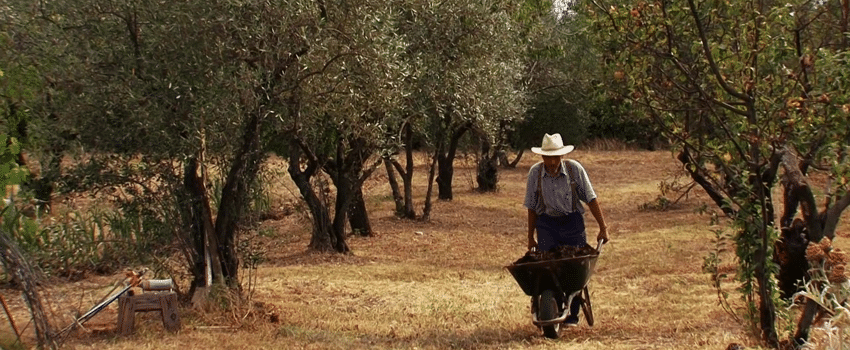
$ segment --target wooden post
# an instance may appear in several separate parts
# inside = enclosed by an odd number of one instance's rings
[[[133,303],[130,295],[125,294],[119,297],[119,306],[118,323],[117,327],[120,334],[123,335],[131,334],[134,330],[135,312]]]
[[[160,297],[161,306],[161,314],[164,326],[168,331],[177,332],[181,327],[179,316],[177,313],[177,307],[178,301],[176,293],[170,292]]]

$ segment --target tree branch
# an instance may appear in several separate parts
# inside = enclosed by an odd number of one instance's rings
[[[619,27],[618,27],[614,18],[607,9],[603,8],[597,1],[592,0],[591,3],[605,13],[609,19],[613,28],[617,31],[619,31]]]
[[[818,215],[815,198],[807,181],[804,174],[801,172],[797,152],[789,146],[784,149],[782,159],[782,165],[785,175],[785,184],[787,188],[788,195],[801,204],[802,214],[808,230],[808,237],[810,241],[819,242],[823,236],[823,230]]]
[[[694,0],[688,0],[688,2],[692,16],[694,19],[699,36],[701,40],[704,54],[715,77],[715,78],[724,90],[731,95],[743,101],[751,101],[750,97],[740,92],[733,89],[726,81],[723,77],[715,61],[708,45],[708,39],[706,35],[704,27],[697,11],[697,7]],[[726,107],[726,103],[720,103],[720,105]]]
[[[834,233],[840,220],[841,213],[850,205],[850,193],[846,193],[835,201],[834,205],[825,211],[825,216],[823,225],[825,234],[834,237]]]
[[[677,156],[678,160],[682,163],[686,171],[690,174],[692,179],[701,186],[720,209],[729,217],[733,217],[736,213],[734,209],[724,205],[724,197],[711,183],[706,177],[694,168],[696,167],[690,154],[686,149]]]
[[[778,169],[781,163],[783,154],[781,151],[774,149],[770,159],[768,168],[764,172],[761,177],[761,181],[765,183],[773,183],[775,180],[778,173]]]
[[[318,158],[315,154],[303,141],[300,137],[293,137],[294,141],[305,154],[307,158],[308,162],[308,167],[302,172],[308,176],[312,176],[319,167],[320,162]]]
[[[333,57],[329,60],[323,65],[322,69],[315,71],[309,73],[300,78],[296,84],[299,85],[305,81],[313,76],[325,73],[332,63],[341,58],[347,56],[354,56],[358,53],[350,52],[343,52],[345,53],[340,53]]]

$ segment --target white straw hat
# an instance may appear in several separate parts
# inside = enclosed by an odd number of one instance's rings
[[[532,152],[542,155],[547,156],[557,156],[564,155],[574,150],[574,145],[564,145],[560,133],[556,133],[552,135],[546,134],[543,138],[541,147],[532,147]]]

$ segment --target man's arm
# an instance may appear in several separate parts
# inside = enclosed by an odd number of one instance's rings
[[[602,239],[603,243],[608,242],[608,236],[607,227],[602,211],[600,207],[598,198],[594,198],[588,205],[589,209],[596,220],[599,227],[599,233],[597,237],[597,241]]]
[[[534,236],[536,225],[537,215],[535,211],[531,209],[528,209],[528,249],[530,250],[533,248],[537,247],[537,243]]]

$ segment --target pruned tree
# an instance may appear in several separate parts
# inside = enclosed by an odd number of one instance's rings
[[[648,117],[674,145],[684,168],[729,219],[733,228],[739,267],[738,282],[756,331],[770,347],[778,347],[776,276],[784,266],[774,261],[775,245],[784,241],[779,232],[788,232],[787,237],[803,234],[805,241],[819,241],[822,236],[834,237],[835,225],[848,202],[848,188],[845,179],[848,175],[846,160],[848,133],[845,116],[848,112],[846,42],[839,34],[823,29],[846,24],[847,19],[834,4],[803,1],[779,4],[768,2],[649,2],[621,3],[592,0],[585,2],[590,22],[605,50],[600,60],[607,63],[608,75],[604,79],[635,117]],[[778,220],[772,191],[778,185],[783,186],[785,211]],[[813,176],[817,171],[835,181],[826,181],[820,200],[815,199]],[[802,225],[791,225],[795,217],[802,221]]]

